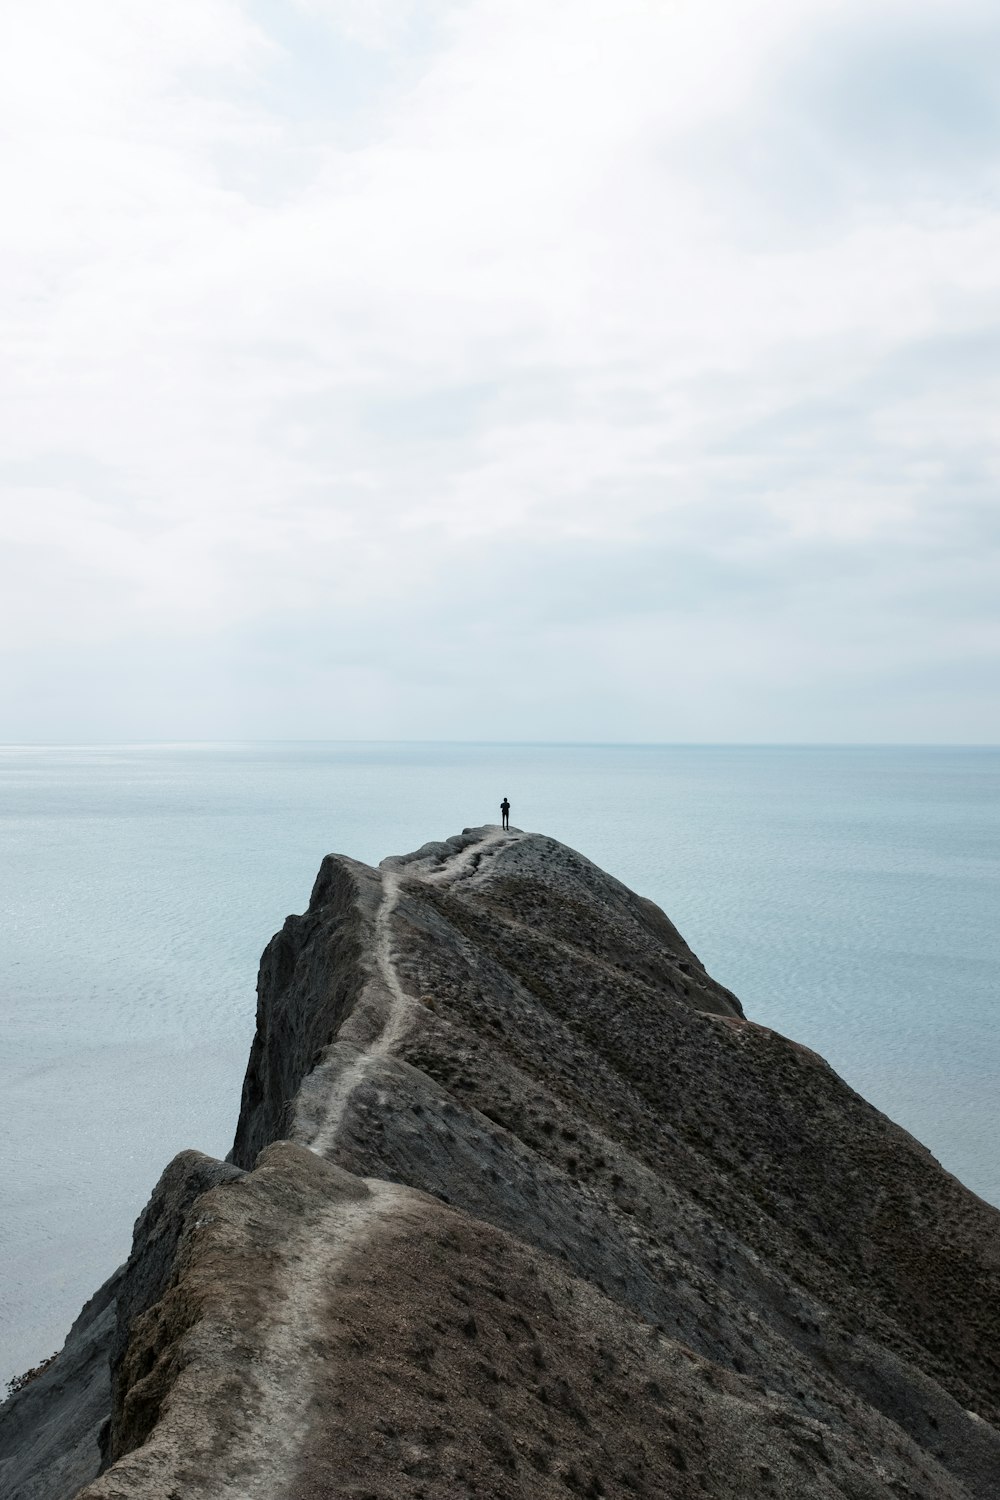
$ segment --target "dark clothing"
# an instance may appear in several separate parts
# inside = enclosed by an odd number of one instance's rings
[[[502,823],[502,827],[505,829],[509,828],[509,819],[510,803],[505,797],[501,803]]]

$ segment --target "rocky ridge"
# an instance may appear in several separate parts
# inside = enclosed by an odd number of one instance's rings
[[[58,1359],[0,1410],[0,1493],[13,1500],[165,1500],[174,1496],[450,1500],[454,1497],[767,1496],[992,1500],[1000,1493],[1000,1215],[946,1174],[923,1147],[852,1092],[815,1053],[747,1020],[736,998],[712,979],[663,913],[572,851],[546,837],[484,827],[371,868],[337,855],[323,861],[306,914],[288,919],[261,959],[256,1030],[231,1160],[221,1164],[189,1151],[169,1165],[136,1227],[132,1257],[84,1309]]]

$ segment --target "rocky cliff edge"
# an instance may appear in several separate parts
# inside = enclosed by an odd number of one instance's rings
[[[0,1410],[0,1492],[9,1500],[312,1500],[343,1494],[375,1500],[564,1500],[568,1497],[848,1497],[852,1500],[995,1500],[1000,1493],[1000,1215],[945,1173],[924,1148],[856,1095],[811,1051],[747,1020],[736,998],[712,979],[663,913],[568,848],[541,836],[483,827],[371,868],[337,855],[324,859],[306,914],[288,919],[261,959],[257,1022],[233,1151],[227,1164],[186,1152],[169,1165],[136,1227],[132,1256],[84,1310],[59,1357]]]

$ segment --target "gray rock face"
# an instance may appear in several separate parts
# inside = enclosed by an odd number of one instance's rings
[[[118,1288],[115,1329],[110,1348],[111,1389],[110,1420],[102,1439],[102,1459],[105,1464],[144,1441],[157,1422],[163,1392],[170,1389],[171,1371],[158,1363],[151,1368],[135,1351],[141,1327],[158,1325],[159,1307],[175,1277],[178,1249],[192,1223],[200,1223],[202,1197],[216,1186],[239,1179],[243,1174],[239,1169],[190,1150],[177,1156],[167,1167],[135,1226],[133,1249]]]
[[[0,1406],[0,1495],[17,1500],[64,1500],[97,1475],[100,1466],[102,1433],[108,1422],[111,1397],[110,1353],[116,1327],[116,1297],[124,1272],[123,1266],[92,1296],[76,1320],[59,1355],[35,1379]]]
[[[0,1412],[0,1475],[11,1500],[85,1500],[354,1495],[390,1500],[586,1495],[995,1499],[1000,1492],[1000,1216],[941,1170],[926,1150],[854,1094],[816,1054],[746,1020],[737,999],[713,981],[661,911],[549,838],[486,827],[371,868],[333,856],[324,861],[306,915],[289,918],[262,958],[257,1024],[230,1166],[187,1153],[169,1167],[138,1225],[131,1260],[47,1372]],[[96,1350],[108,1350],[114,1373],[110,1385]]]

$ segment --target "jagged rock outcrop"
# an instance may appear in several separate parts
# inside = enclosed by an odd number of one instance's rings
[[[815,1053],[745,1019],[737,999],[711,979],[664,914],[567,848],[543,837],[489,827],[369,868],[334,855],[324,860],[306,915],[289,918],[261,960],[257,1026],[230,1163],[186,1153],[169,1166],[137,1226],[133,1254],[86,1323],[89,1355],[80,1367],[80,1325],[53,1366],[0,1412],[0,1491],[19,1500],[106,1500],[358,1496],[379,1500],[607,1496],[994,1500],[1000,1492],[1000,1215],[949,1177],[920,1145],[853,1093]],[[97,1348],[108,1348],[112,1381],[100,1369]]]

